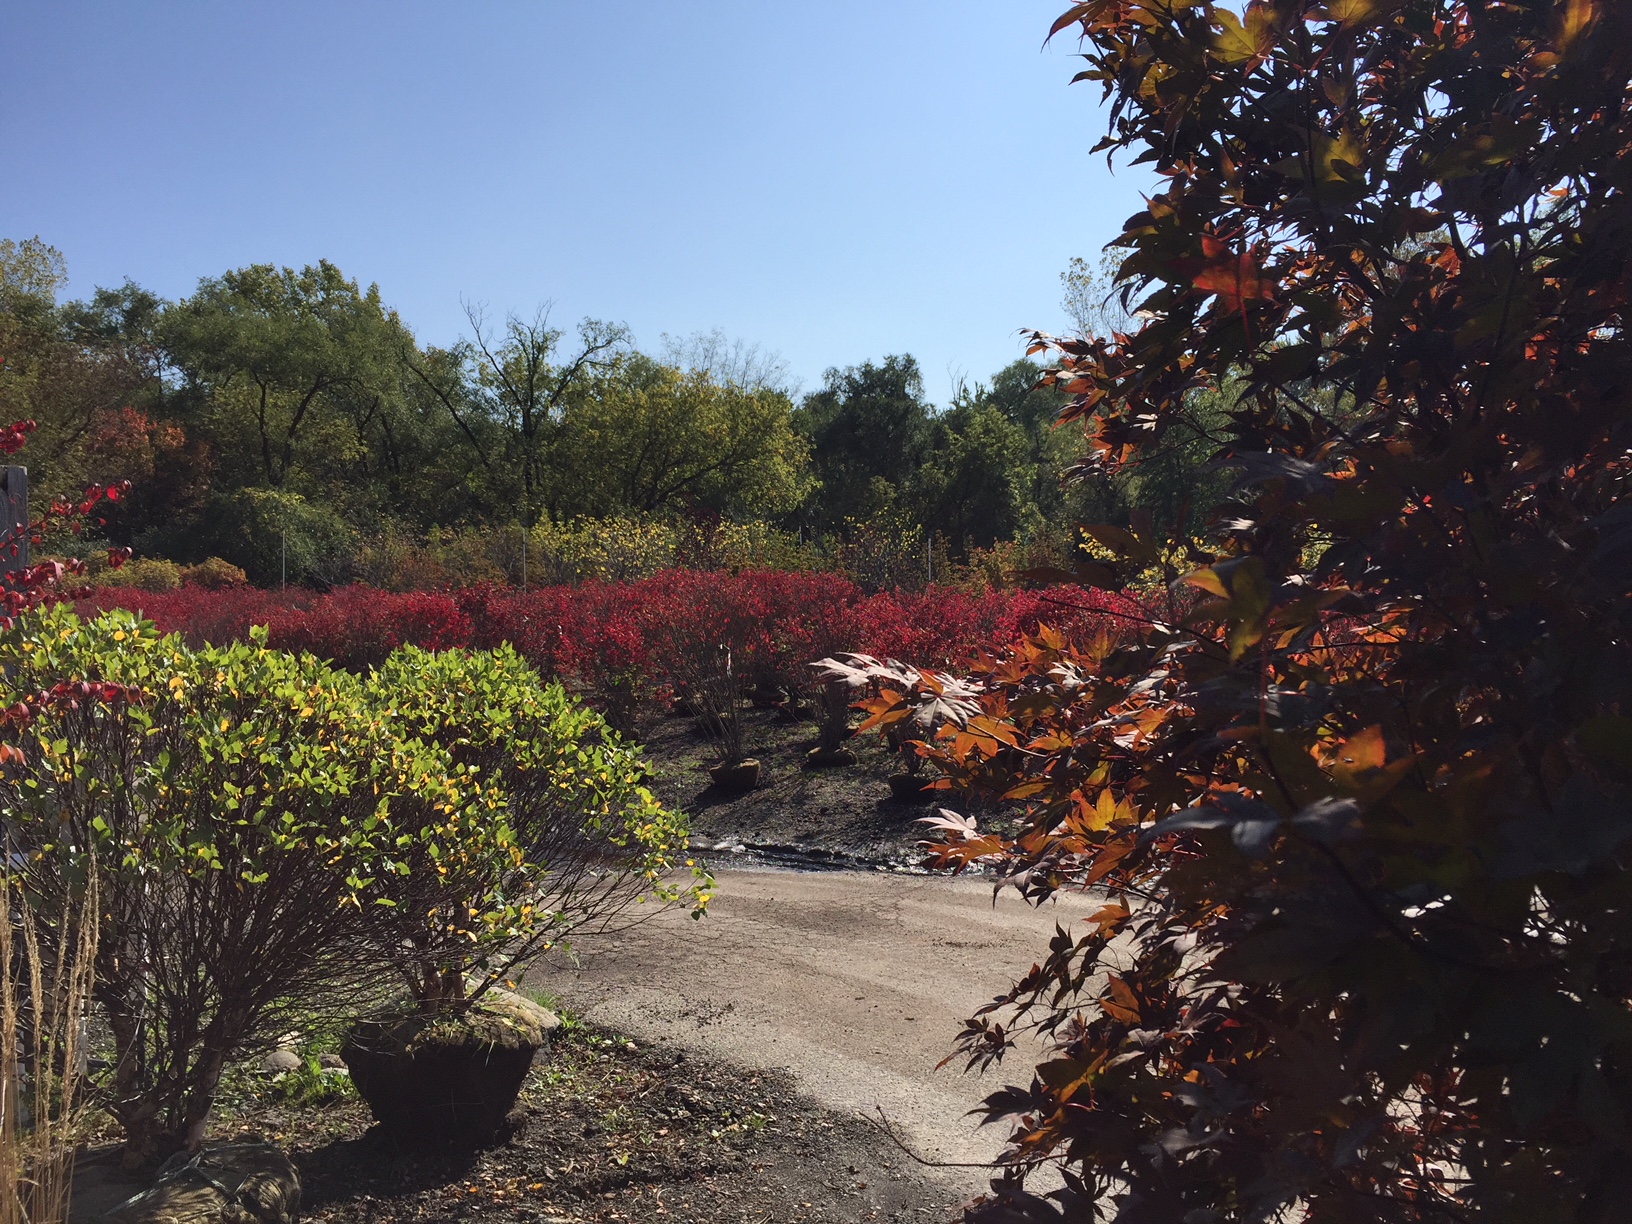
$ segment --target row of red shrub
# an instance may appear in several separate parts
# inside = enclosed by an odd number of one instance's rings
[[[1005,641],[1045,623],[1076,638],[1115,628],[1140,609],[1131,597],[1071,588],[1038,591],[996,590],[977,595],[951,588],[867,595],[842,574],[771,571],[729,573],[674,570],[636,582],[596,582],[523,591],[484,585],[455,591],[391,593],[360,585],[327,592],[188,588],[159,592],[103,588],[81,602],[85,613],[115,606],[138,609],[164,631],[178,631],[194,642],[241,639],[253,624],[266,624],[273,646],[314,652],[356,671],[375,665],[403,642],[434,649],[512,642],[543,674],[559,677],[604,701],[627,701],[665,678],[676,652],[714,648],[732,650],[735,668],[764,686],[802,687],[812,661],[835,652],[856,651],[932,667],[952,666],[982,644]]]

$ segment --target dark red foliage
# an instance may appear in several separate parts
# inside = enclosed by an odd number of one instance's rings
[[[81,616],[93,616],[107,608],[119,607],[139,612],[165,633],[180,633],[195,647],[206,643],[221,644],[245,638],[252,625],[270,623],[275,616],[292,614],[309,607],[325,597],[297,587],[286,591],[269,591],[246,586],[213,589],[189,584],[173,591],[152,592],[131,588],[100,588],[87,593],[75,604]]]
[[[409,644],[436,651],[471,645],[472,623],[452,594],[436,592],[389,593],[358,584],[331,592],[304,608],[286,606],[275,609],[267,620],[270,645],[278,648],[320,654],[353,671],[363,671],[384,661],[398,646]]]
[[[1124,620],[1141,617],[1140,602],[1127,594],[1074,588],[988,591],[978,595],[955,589],[930,587],[920,592],[885,592],[867,598],[856,610],[857,633],[851,638],[862,652],[881,658],[894,658],[920,666],[945,667],[960,664],[979,649],[1007,643],[1046,624],[1071,638],[1086,640],[1103,631],[1115,635]]]

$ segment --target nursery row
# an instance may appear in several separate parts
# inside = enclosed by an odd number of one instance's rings
[[[971,592],[952,588],[866,594],[850,579],[834,573],[755,570],[734,573],[672,570],[635,582],[598,581],[524,591],[486,584],[455,591],[391,593],[360,585],[323,592],[185,586],[175,591],[99,590],[80,603],[82,612],[118,606],[139,611],[165,632],[178,632],[195,644],[242,640],[252,625],[266,625],[271,645],[314,653],[356,672],[375,666],[402,644],[437,650],[511,643],[533,667],[586,693],[619,722],[629,717],[640,702],[694,672],[727,670],[749,687],[798,693],[812,682],[809,663],[837,652],[858,651],[929,667],[949,667],[985,644],[1010,640],[1046,624],[1077,640],[1117,631],[1141,610],[1132,596],[1074,588]]]

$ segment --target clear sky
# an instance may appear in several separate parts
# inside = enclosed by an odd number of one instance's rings
[[[382,292],[424,342],[447,343],[465,330],[462,300],[524,314],[551,300],[557,324],[588,316],[628,322],[641,344],[712,328],[778,352],[808,390],[828,367],[905,351],[920,359],[932,397],[943,405],[955,376],[983,379],[1019,354],[1018,328],[1063,326],[1058,277],[1071,255],[1094,255],[1136,205],[1147,177],[1088,154],[1104,127],[1097,86],[1066,84],[1081,65],[1068,38],[1045,50],[1041,39],[1065,0],[826,0],[804,5],[762,0],[440,0],[199,0],[193,3],[7,0],[0,100],[0,237],[40,236],[66,253],[74,296],[130,278],[166,296],[186,295],[201,277],[253,262],[299,265],[326,258]]]

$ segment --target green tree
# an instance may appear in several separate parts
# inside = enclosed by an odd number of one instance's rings
[[[1062,288],[1061,305],[1078,336],[1108,338],[1118,331],[1127,332],[1136,324],[1129,314],[1114,284],[1118,261],[1113,253],[1106,253],[1094,264],[1080,257],[1073,257],[1060,277]]]
[[[633,512],[651,513],[697,507],[732,516],[777,516],[795,509],[807,495],[810,484],[806,444],[792,426],[793,403],[780,391],[721,383],[704,370],[686,371],[632,354],[584,385],[566,404],[553,454],[548,502],[555,516]]]
[[[377,285],[363,290],[332,264],[322,261],[301,271],[258,264],[203,281],[194,295],[164,311],[158,330],[167,358],[186,382],[197,423],[208,434],[218,453],[222,479],[235,486],[252,484],[304,492],[311,486],[342,487],[370,474],[392,449],[394,424],[402,409],[405,376],[404,355],[413,351],[413,338],[396,314],[383,304]]]
[[[579,324],[577,348],[569,353],[562,351],[563,331],[549,326],[549,308],[540,308],[529,321],[509,314],[501,333],[492,333],[479,307],[466,308],[473,337],[460,351],[472,374],[471,397],[488,420],[498,424],[501,449],[497,455],[485,449],[468,415],[461,416],[451,395],[441,398],[486,466],[512,484],[522,526],[531,528],[546,501],[550,479],[561,463],[555,451],[569,408],[569,397],[578,396],[597,374],[615,366],[631,340],[626,326],[586,319]]]
[[[37,236],[25,240],[0,239],[0,313],[22,322],[32,322],[39,326],[46,326],[56,304],[57,295],[68,281],[66,261],[61,252]]]
[[[157,353],[140,337],[114,328],[94,329],[83,325],[87,313],[75,304],[59,307],[56,297],[67,281],[66,261],[56,249],[35,238],[22,241],[0,240],[0,388],[0,415],[6,420],[38,421],[25,455],[36,497],[71,496],[88,485],[150,476],[153,468],[154,431],[164,428],[146,413],[128,414],[126,409],[154,404],[159,390]],[[130,309],[137,312],[146,304],[131,298]]]
[[[825,531],[841,527],[847,519],[863,520],[885,508],[901,491],[913,483],[934,442],[931,405],[924,399],[921,372],[911,355],[886,356],[882,362],[826,371],[823,388],[805,398],[795,416],[797,428],[808,440],[820,490],[804,514],[812,528]]]
[[[1031,526],[1037,510],[1032,496],[1038,476],[1030,438],[1023,426],[1011,420],[979,389],[962,391],[951,409],[935,420],[935,447],[913,481],[913,499],[921,519],[950,540],[959,556],[970,547],[988,547],[998,540],[1014,539]]]
[[[325,501],[313,501],[291,491],[250,487],[234,490],[219,490],[207,519],[190,527],[186,540],[175,554],[217,556],[237,564],[257,586],[276,586],[286,581],[293,584],[327,586],[350,578],[350,562],[356,543],[356,531]]]

